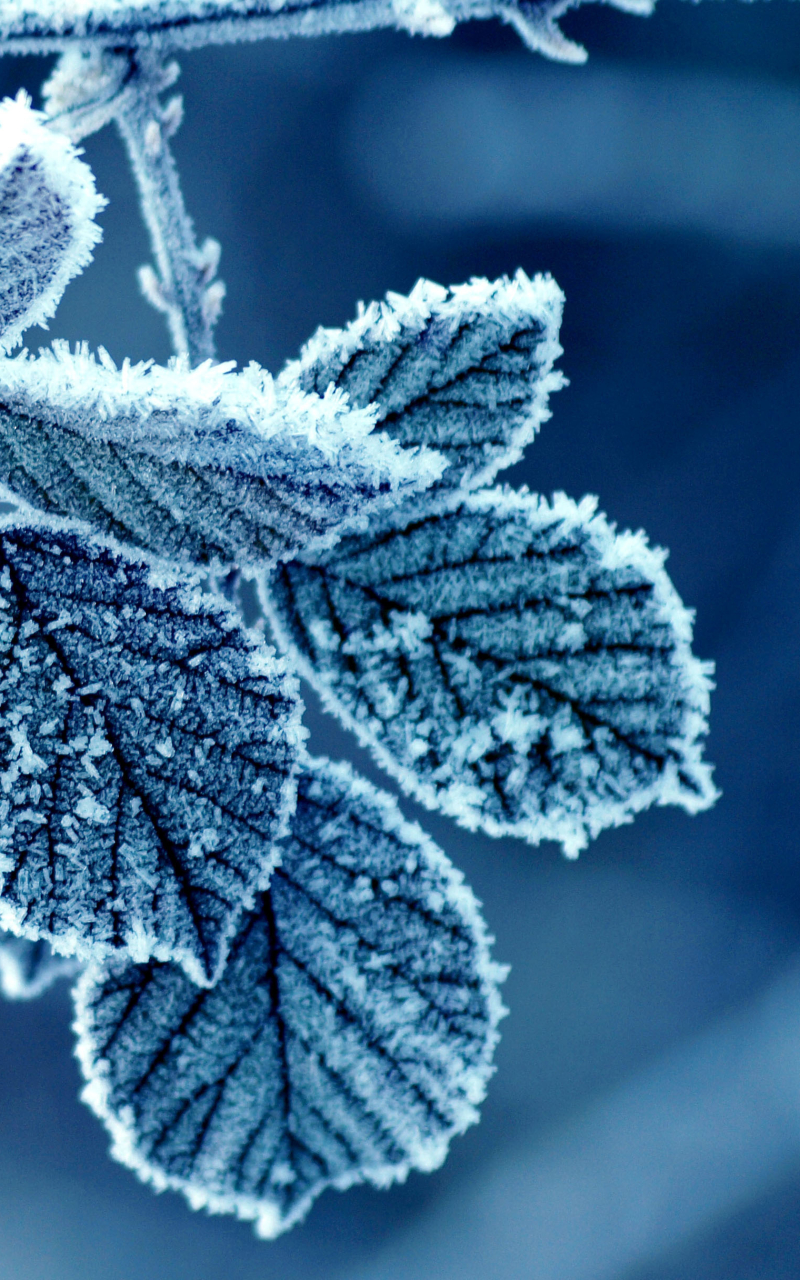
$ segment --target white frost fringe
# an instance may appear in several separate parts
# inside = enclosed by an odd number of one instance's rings
[[[371,806],[384,831],[409,849],[410,856],[420,863],[420,893],[424,893],[426,877],[437,883],[447,905],[456,911],[475,948],[470,962],[486,1003],[486,1020],[480,1060],[468,1066],[454,1054],[447,1075],[446,1109],[450,1111],[450,1124],[434,1135],[404,1132],[403,1117],[395,1117],[400,1127],[396,1137],[405,1151],[403,1160],[365,1166],[360,1164],[310,1190],[286,1214],[268,1194],[259,1197],[245,1193],[220,1193],[183,1177],[171,1175],[154,1164],[141,1149],[132,1108],[112,1106],[109,1062],[97,1051],[91,1005],[96,986],[104,981],[104,970],[97,965],[87,969],[74,990],[76,1053],[86,1083],[80,1097],[104,1124],[112,1139],[111,1155],[159,1193],[165,1190],[180,1191],[195,1210],[236,1215],[240,1220],[253,1221],[257,1235],[271,1240],[303,1219],[325,1184],[342,1191],[363,1181],[382,1189],[405,1180],[412,1169],[430,1172],[443,1164],[451,1140],[479,1120],[478,1110],[495,1069],[492,1060],[499,1038],[498,1024],[507,1013],[498,990],[507,977],[508,967],[491,960],[490,949],[493,942],[482,919],[479,903],[459,872],[419,825],[405,820],[394,798],[354,772],[347,763],[306,757],[305,768],[323,777],[327,773],[349,788],[353,798]],[[364,1103],[380,1115],[380,1102]],[[444,904],[438,900],[436,911],[442,910]]]
[[[465,464],[463,470],[454,466],[444,478],[444,485],[472,489],[491,483],[498,471],[514,465],[551,415],[548,396],[568,385],[566,377],[552,366],[564,352],[559,340],[565,296],[552,276],[540,273],[531,278],[520,268],[513,276],[490,280],[478,277],[448,288],[422,277],[407,296],[388,291],[385,300],[359,303],[355,319],[342,329],[320,327],[303,348],[297,360],[289,362],[280,377],[283,384],[293,380],[303,386],[304,376],[316,366],[323,368],[344,368],[359,352],[371,351],[400,342],[406,349],[436,321],[456,328],[479,319],[495,333],[498,348],[519,330],[536,321],[543,331],[536,345],[536,376],[529,379],[529,397],[523,422],[509,438],[505,449],[492,454],[491,461],[478,468]]]
[[[713,664],[696,659],[691,650],[693,613],[683,605],[665,570],[666,551],[650,547],[643,532],[619,532],[597,509],[597,499],[586,495],[579,504],[560,492],[550,500],[528,492],[497,488],[450,499],[466,513],[485,511],[540,531],[559,523],[565,534],[574,529],[587,532],[600,567],[611,572],[634,572],[652,587],[654,608],[652,620],[666,627],[672,643],[673,696],[684,702],[680,732],[670,746],[674,755],[656,777],[617,796],[594,797],[589,789],[584,806],[554,791],[549,812],[542,812],[535,797],[521,794],[514,818],[498,818],[491,810],[492,782],[478,788],[464,765],[464,752],[455,749],[465,732],[474,736],[473,760],[498,745],[496,719],[467,707],[462,723],[448,724],[439,707],[436,688],[419,691],[415,704],[382,720],[361,704],[362,687],[382,652],[388,658],[401,647],[409,655],[415,644],[426,647],[431,628],[426,617],[417,615],[417,635],[399,634],[396,621],[368,636],[356,630],[347,637],[342,652],[356,655],[362,666],[356,675],[346,675],[343,661],[337,663],[339,640],[332,641],[328,668],[319,667],[298,647],[274,598],[266,574],[257,577],[260,600],[280,648],[288,655],[297,672],[315,688],[325,709],[335,715],[407,794],[430,809],[442,811],[468,830],[481,829],[492,837],[516,836],[536,845],[543,840],[558,841],[567,857],[573,858],[604,829],[631,822],[636,814],[653,805],[676,805],[693,814],[710,807],[720,795],[712,781],[712,767],[702,759],[702,740],[707,732]],[[395,731],[404,715],[437,722],[443,764],[434,776],[421,774],[412,750],[399,753],[397,739],[387,734],[387,721]],[[385,685],[387,707],[398,685]],[[391,516],[375,535],[376,542],[391,526]],[[522,743],[517,756],[522,767],[528,751]],[[682,784],[681,771],[692,780],[693,790]],[[418,517],[429,508],[419,507]]]
[[[0,359],[0,390],[7,408],[76,431],[87,438],[137,446],[172,462],[235,467],[255,475],[262,475],[265,442],[295,453],[298,466],[312,454],[339,465],[359,465],[394,488],[423,489],[440,476],[447,464],[436,451],[403,449],[382,433],[374,433],[376,408],[353,409],[345,393],[331,389],[322,396],[302,392],[290,378],[274,378],[254,362],[238,373],[233,362],[217,364],[207,361],[193,369],[176,357],[164,368],[149,361],[133,364],[126,358],[119,369],[102,346],[94,356],[85,343],[71,351],[67,342],[56,341],[35,359],[25,350],[12,359]]]
[[[22,333],[32,325],[46,326],[46,321],[53,315],[68,283],[86,267],[103,233],[93,220],[108,202],[97,193],[91,169],[79,158],[81,153],[67,138],[47,128],[45,115],[31,108],[29,96],[22,90],[15,99],[5,99],[0,105],[0,201],[14,196],[13,218],[4,218],[0,227],[0,293],[4,301],[16,291],[19,309],[0,315],[0,350],[9,351],[20,341]],[[49,236],[53,243],[53,257],[43,278],[39,272]],[[28,197],[24,181],[33,171],[20,165],[23,158],[34,165],[37,176]],[[42,209],[42,182],[51,195],[50,209]],[[17,286],[21,278],[27,296],[21,296]],[[47,215],[55,215],[56,221],[48,228]]]

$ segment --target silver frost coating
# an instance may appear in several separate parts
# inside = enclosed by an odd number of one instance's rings
[[[433,483],[446,464],[433,450],[405,449],[374,429],[375,409],[351,409],[346,395],[333,389],[322,395],[304,393],[290,381],[276,380],[255,364],[236,374],[231,366],[206,363],[192,370],[180,360],[165,368],[148,363],[117,367],[102,349],[96,358],[83,347],[73,352],[61,341],[35,358],[0,359],[0,477],[9,493],[39,510],[83,520],[112,537],[178,562],[259,565],[290,556],[304,548],[330,546],[343,529],[365,519],[365,513]]]
[[[617,533],[587,497],[579,505],[558,493],[551,503],[533,494],[496,489],[465,496],[444,510],[434,500],[403,524],[400,513],[325,555],[284,565],[265,586],[264,603],[281,643],[324,700],[410,795],[489,835],[558,840],[571,857],[604,828],[618,825],[652,803],[676,803],[693,812],[711,805],[717,794],[701,754],[708,710],[711,668],[691,655],[691,619],[664,571],[664,553],[650,548],[642,534]]]
[[[68,7],[60,0],[0,0],[0,32],[10,52],[39,53],[62,50],[79,40],[115,46],[132,45],[169,51],[209,44],[300,35],[312,36],[394,27],[416,34],[445,37],[462,21],[496,18],[513,26],[528,47],[553,59],[575,63],[585,62],[586,54],[582,47],[564,37],[557,21],[581,0],[341,0],[160,0],[74,0]],[[654,9],[654,0],[607,0],[612,6],[628,13],[647,15]]]
[[[225,602],[202,595],[197,582],[122,553],[111,544],[53,522],[21,523],[5,518],[0,531],[0,926],[84,959],[121,950],[141,960],[155,956],[182,964],[195,982],[213,983],[224,963],[227,944],[243,908],[267,882],[276,858],[274,840],[282,834],[294,803],[297,753],[304,736],[295,682],[271,651],[245,632]]]
[[[0,289],[0,353],[17,346],[25,330],[34,325],[44,325],[54,313],[68,282],[85,269],[102,234],[94,219],[107,203],[96,191],[92,173],[70,141],[46,127],[46,117],[31,109],[29,97],[22,91],[16,98],[0,101]]]
[[[490,483],[500,469],[515,464],[549,416],[548,396],[566,384],[563,375],[552,367],[563,351],[558,341],[564,296],[552,277],[539,275],[531,279],[520,269],[514,276],[490,280],[479,278],[447,288],[422,278],[407,297],[390,292],[385,301],[360,307],[356,319],[343,330],[321,328],[281,377],[294,379],[303,391],[322,393],[331,386],[347,394],[353,407],[377,409],[376,430],[404,447],[431,447],[449,463],[438,484],[439,489],[472,489]]]
[[[83,1097],[105,1122],[113,1138],[112,1153],[158,1189],[180,1189],[193,1205],[254,1220],[260,1234],[272,1237],[302,1218],[320,1190],[367,1181],[384,1188],[413,1169],[431,1170],[443,1162],[450,1139],[475,1122],[488,1078],[502,1009],[497,986],[506,972],[490,960],[486,933],[476,901],[446,858],[419,828],[403,820],[394,801],[343,765],[308,759],[300,775],[297,809],[268,892],[242,922],[218,986],[201,992],[174,966],[114,964],[90,968],[76,990],[77,1051],[87,1083]]]

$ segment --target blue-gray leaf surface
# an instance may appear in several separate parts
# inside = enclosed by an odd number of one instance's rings
[[[390,523],[345,541],[332,553],[282,566],[265,591],[265,604],[281,640],[326,703],[372,749],[379,762],[416,798],[490,834],[559,840],[570,855],[605,827],[623,822],[653,802],[700,810],[715,799],[709,768],[700,757],[709,699],[710,669],[691,656],[691,622],[663,568],[663,553],[649,549],[642,535],[616,534],[587,498],[579,506],[560,494],[551,503],[530,494],[495,490],[469,495],[445,511],[436,504],[404,526]]]
[[[101,41],[111,47],[143,45],[170,49],[256,38],[368,30],[381,27],[397,27],[417,34],[448,36],[459,21],[496,17],[512,25],[531,48],[560,60],[580,62],[587,56],[581,47],[565,39],[556,21],[580,0],[289,0],[277,5],[270,0],[134,0],[118,3],[111,0],[75,0],[67,6],[62,0],[0,0],[0,35],[9,51],[35,53],[63,49],[78,39]],[[607,0],[617,8],[639,14],[651,13],[654,0]]]
[[[275,858],[273,841],[282,833],[294,800],[296,759],[302,735],[295,684],[271,653],[242,631],[231,609],[163,570],[122,556],[113,546],[47,522],[16,525],[6,518],[0,525],[0,925],[32,939],[44,938],[62,952],[86,956],[123,949],[141,961],[150,956],[176,959],[198,983],[214,980],[242,908],[266,882]]]
[[[79,971],[82,965],[75,958],[60,956],[43,940],[35,941],[8,933],[0,933],[0,990],[7,999],[24,1000],[36,998],[41,995],[60,979],[73,978]]]
[[[90,169],[78,156],[70,141],[48,129],[41,113],[31,110],[28,97],[22,93],[16,100],[6,99],[0,104],[0,351],[10,350],[29,326],[43,324],[52,316],[69,280],[81,272],[90,260],[101,233],[93,219],[106,202],[97,194]]]
[[[217,987],[199,991],[174,966],[114,963],[89,969],[77,990],[78,1054],[88,1083],[83,1097],[106,1123],[114,1139],[113,1154],[158,1188],[180,1189],[193,1204],[255,1220],[260,1233],[271,1237],[300,1219],[321,1190],[366,1181],[385,1187],[414,1168],[431,1169],[442,1163],[450,1138],[477,1120],[503,1011],[496,985],[504,972],[491,962],[477,902],[444,856],[420,829],[403,821],[393,800],[340,764],[309,760],[300,776],[297,809],[281,861],[258,908],[244,918]]]
[[[320,329],[283,377],[293,376],[303,391],[322,393],[331,385],[347,393],[353,407],[377,406],[377,428],[405,447],[431,447],[449,462],[438,487],[471,489],[491,482],[499,470],[515,463],[549,414],[548,395],[563,386],[563,376],[552,367],[562,352],[558,339],[564,295],[549,275],[530,279],[520,269],[512,279],[476,280],[449,289],[422,279],[408,297],[389,293],[385,302],[369,304],[345,330]]]
[[[99,531],[177,562],[270,563],[304,548],[330,545],[347,522],[436,480],[445,464],[435,453],[405,449],[373,429],[375,410],[351,409],[343,393],[305,394],[292,382],[277,382],[255,364],[237,374],[228,366],[160,367],[149,364],[116,368],[103,350],[96,359],[83,349],[71,353],[63,342],[35,358],[0,359],[0,482],[36,509],[86,521]]]

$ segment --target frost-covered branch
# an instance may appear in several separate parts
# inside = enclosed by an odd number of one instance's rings
[[[166,140],[180,122],[180,98],[160,104],[178,69],[163,62],[174,28],[202,40],[391,24],[442,35],[461,17],[500,15],[553,56],[577,57],[554,25],[569,0],[515,7],[432,0],[307,0],[269,12],[200,0],[86,6],[48,0],[37,18],[77,37],[46,85],[47,119],[22,99],[0,106],[0,494],[21,509],[0,519],[0,992],[26,999],[85,962],[76,997],[84,1098],[109,1128],[115,1155],[158,1189],[182,1190],[192,1206],[237,1214],[271,1237],[298,1221],[325,1186],[386,1185],[442,1163],[450,1140],[478,1118],[503,1010],[479,906],[442,853],[381,793],[346,767],[306,756],[296,675],[303,674],[407,794],[488,835],[560,840],[568,855],[653,802],[703,810],[717,797],[703,751],[712,669],[691,653],[692,620],[643,535],[620,534],[585,500],[488,487],[532,442],[564,377],[555,369],[563,294],[550,276],[477,279],[447,289],[428,281],[365,307],[345,329],[321,329],[280,375],[213,363],[212,329],[221,298],[215,241],[198,249]],[[141,271],[144,293],[167,317],[178,356],[164,369],[57,342],[37,357],[1,354],[53,313],[66,284],[90,260],[102,198],[72,142],[115,119],[128,148],[158,266]],[[225,601],[240,571],[254,571],[283,659],[245,628]],[[110,49],[81,38],[127,21],[126,36]],[[0,28],[28,10],[0,0]]]
[[[68,6],[56,0],[6,0],[0,8],[0,35],[8,52],[41,54],[71,47],[80,42],[166,51],[244,40],[363,31],[391,26],[417,34],[445,37],[462,21],[497,18],[513,26],[531,49],[561,61],[582,62],[587,56],[582,47],[567,39],[558,28],[559,19],[582,0],[290,0],[278,5],[269,0],[133,0],[76,0]],[[604,0],[620,10],[645,16],[653,10],[654,0]]]
[[[193,226],[184,204],[178,173],[167,139],[181,121],[179,109],[161,106],[158,94],[174,82],[177,67],[162,68],[157,59],[138,57],[128,92],[121,98],[114,118],[127,150],[132,170],[138,188],[142,212],[149,231],[158,273],[148,266],[140,268],[139,283],[146,298],[166,315],[174,350],[196,364],[215,356],[213,329],[221,309],[225,285],[214,279],[220,255],[220,244],[209,237],[198,247]]]
[[[53,126],[77,140],[114,120],[124,141],[139,194],[142,213],[149,232],[157,269],[148,265],[140,268],[139,279],[144,296],[166,316],[175,353],[187,356],[193,365],[215,357],[213,332],[225,292],[224,283],[215,279],[220,253],[219,242],[208,237],[199,247],[183,199],[178,172],[168,141],[182,122],[182,104],[179,95],[162,105],[159,95],[172,86],[179,72],[175,62],[165,66],[160,56],[147,50],[118,54],[95,47],[73,48],[64,54],[43,91]]]

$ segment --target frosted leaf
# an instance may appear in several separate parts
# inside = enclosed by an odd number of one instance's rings
[[[80,970],[80,963],[75,959],[57,955],[45,941],[34,941],[7,933],[0,933],[0,990],[7,999],[22,1000],[32,999],[41,995],[60,979],[74,977]]]
[[[0,351],[7,351],[18,343],[23,332],[32,325],[43,325],[53,315],[68,282],[85,268],[102,233],[93,219],[106,203],[96,192],[92,173],[69,140],[47,129],[44,115],[31,109],[29,97],[22,93],[16,98],[0,102]]]
[[[276,572],[266,604],[279,635],[326,704],[357,734],[409,794],[488,834],[559,840],[571,856],[603,828],[621,823],[651,803],[677,803],[692,812],[711,805],[716,795],[700,748],[708,711],[710,668],[691,656],[691,615],[683,608],[663,568],[664,553],[649,548],[642,534],[617,534],[588,498],[577,505],[561,494],[550,503],[531,494],[495,490],[467,496],[450,511],[422,510],[407,527],[378,526],[368,535],[349,539],[317,562],[295,561]]]
[[[114,1136],[113,1154],[155,1187],[182,1190],[192,1205],[255,1220],[260,1234],[272,1237],[299,1220],[326,1185],[343,1189],[362,1180],[384,1187],[415,1169],[432,1170],[444,1160],[450,1138],[477,1120],[503,1011],[496,986],[505,972],[491,962],[477,902],[444,856],[421,830],[403,820],[393,800],[343,766],[316,759],[301,774],[293,830],[259,909],[245,916],[216,988],[199,992],[174,966],[113,964],[88,970],[77,991],[78,1054],[88,1083],[83,1095]]]
[[[128,0],[50,0],[0,0],[0,33],[9,52],[40,53],[63,49],[77,40],[102,40],[109,48],[142,45],[170,50],[249,39],[362,31],[392,26],[418,34],[445,37],[461,21],[496,18],[514,25],[529,46],[550,57],[573,62],[585,59],[585,52],[558,32],[557,20],[582,0],[541,0],[537,3],[504,3],[500,0],[282,0]],[[605,0],[623,11],[644,14],[651,13],[655,0]]]
[[[444,487],[471,488],[491,482],[498,470],[516,462],[542,423],[549,418],[548,395],[565,383],[552,364],[563,353],[558,341],[564,295],[550,276],[527,277],[520,269],[512,279],[476,280],[448,289],[421,279],[408,297],[389,293],[385,302],[369,304],[345,330],[320,329],[282,378],[293,378],[304,391],[323,393],[331,383],[347,393],[353,406],[378,405],[378,428],[405,446],[428,446],[440,451],[449,463],[440,483]]]
[[[345,523],[388,501],[426,486],[440,475],[444,462],[436,454],[405,449],[373,430],[375,410],[350,408],[344,394],[333,391],[322,397],[276,382],[257,365],[235,374],[226,366],[203,365],[190,371],[181,362],[165,368],[144,364],[117,369],[103,350],[96,359],[83,348],[72,354],[63,342],[36,358],[0,359],[0,481],[33,507],[87,521],[101,531],[173,560],[263,563],[293,554],[301,547],[331,545]]]
[[[123,556],[111,545],[49,522],[16,525],[7,518],[0,522],[0,926],[32,939],[44,938],[62,953],[86,957],[125,949],[138,960],[175,958],[198,983],[215,978],[241,910],[266,883],[274,861],[274,839],[282,833],[295,796],[295,760],[302,735],[295,684],[269,652],[243,631],[223,601],[201,595],[196,584]]]

